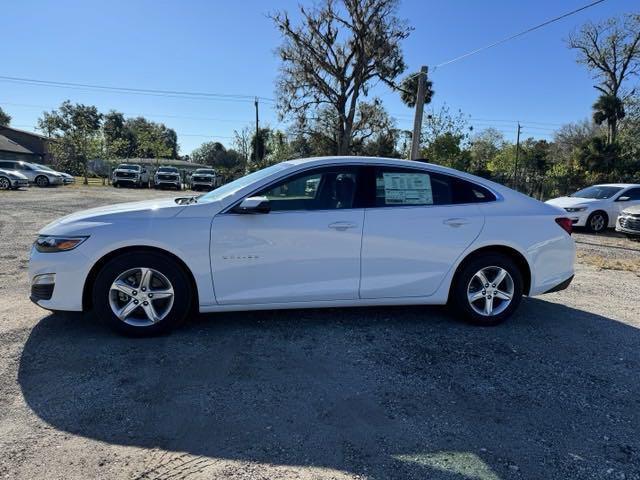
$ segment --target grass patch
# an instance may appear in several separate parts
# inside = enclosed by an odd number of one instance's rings
[[[584,252],[578,252],[577,257],[580,263],[590,265],[603,270],[612,270],[627,271],[640,274],[640,259],[619,259],[607,258],[601,255]]]

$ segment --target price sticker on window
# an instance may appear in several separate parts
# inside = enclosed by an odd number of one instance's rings
[[[430,177],[428,174],[418,173],[386,172],[383,175],[383,179],[385,195],[385,204],[392,205],[429,205],[433,204],[433,197]]]

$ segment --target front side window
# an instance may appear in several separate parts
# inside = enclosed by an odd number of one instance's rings
[[[640,188],[632,188],[624,192],[623,192],[621,196],[624,197],[628,197],[630,201],[635,201],[640,200]]]
[[[295,175],[284,180],[259,192],[255,196],[264,196],[268,198],[271,211],[318,210],[343,209],[355,208],[358,182],[358,167],[328,167]]]
[[[493,201],[497,198],[488,190],[481,186],[459,178],[434,172],[393,167],[377,167],[375,177],[376,184],[375,207],[400,206],[420,206],[476,203]]]

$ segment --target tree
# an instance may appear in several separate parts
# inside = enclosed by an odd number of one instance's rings
[[[350,153],[353,139],[354,126],[360,98],[366,95],[375,81],[381,81],[392,85],[397,76],[406,69],[399,43],[408,36],[411,30],[404,21],[396,16],[398,0],[322,0],[318,6],[309,11],[304,7],[300,7],[301,25],[293,25],[287,12],[279,12],[271,17],[283,36],[283,42],[278,51],[281,60],[280,77],[278,84],[278,105],[282,116],[305,116],[310,109],[329,108],[335,116],[334,135],[338,154]]]
[[[470,148],[470,159],[469,172],[477,175],[486,176],[490,174],[488,167],[489,164],[501,150],[505,144],[505,139],[502,133],[492,128],[488,128],[479,133],[472,138]]]
[[[452,113],[448,106],[445,103],[439,110],[431,109],[424,115],[421,136],[421,143],[424,142],[427,146],[433,142],[439,137],[446,134],[450,134],[460,138],[460,142],[468,140],[474,128],[469,124],[469,117],[460,110]]]
[[[596,124],[600,125],[606,122],[608,127],[607,139],[607,143],[611,144],[615,143],[616,139],[618,121],[624,119],[625,113],[624,104],[620,98],[616,96],[607,94],[602,94],[592,107],[594,111],[593,115],[593,119]]]
[[[234,178],[243,174],[246,162],[240,153],[232,149],[227,150],[220,142],[206,142],[194,150],[191,155],[192,161],[196,163],[205,164],[215,168],[223,177]]]
[[[177,158],[178,147],[177,142],[177,135],[172,129],[168,129],[164,124],[150,121],[142,117],[126,119],[124,127],[130,132],[134,139],[133,149],[132,154],[137,157],[146,158]]]
[[[39,128],[58,140],[50,145],[56,159],[73,171],[77,171],[79,166],[84,176],[84,183],[88,185],[87,172],[87,163],[90,158],[98,156],[100,149],[100,131],[102,116],[95,106],[89,106],[81,104],[73,104],[67,100],[56,110],[49,112],[43,112],[43,116],[38,121]]]
[[[12,117],[10,115],[3,111],[3,110],[0,106],[0,126],[9,126]]]
[[[127,128],[126,121],[122,113],[112,110],[104,115],[102,130],[106,158],[111,159],[109,160],[127,158],[133,155],[135,142],[135,137],[129,128]]]
[[[400,91],[402,101],[410,108],[414,108],[416,103],[417,93],[420,75],[416,74],[413,74],[406,77],[396,89]],[[427,77],[425,87],[425,94],[424,103],[425,105],[430,103],[434,94],[433,83]]]
[[[570,48],[577,50],[579,63],[584,64],[592,71],[593,76],[599,83],[594,87],[606,95],[618,96],[625,80],[640,73],[640,14],[628,14],[621,18],[612,18],[599,23],[587,23],[580,30],[569,37],[568,44]]]

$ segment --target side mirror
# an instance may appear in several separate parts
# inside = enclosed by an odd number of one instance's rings
[[[265,214],[270,212],[270,207],[268,198],[264,196],[258,196],[254,197],[248,197],[242,200],[240,204],[234,208],[234,213],[249,214]]]
[[[616,200],[620,202],[625,202],[630,200],[632,198],[628,196],[621,196]]]

